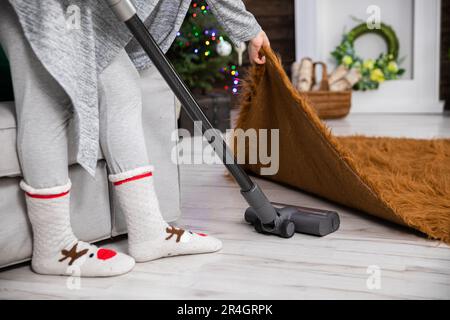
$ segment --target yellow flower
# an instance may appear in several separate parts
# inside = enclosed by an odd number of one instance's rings
[[[353,60],[351,56],[347,55],[343,57],[342,61],[344,65],[348,66],[352,64]]]
[[[363,66],[364,69],[373,70],[375,65],[375,61],[372,59],[368,59],[364,61]]]
[[[383,73],[381,69],[378,68],[371,71],[370,75],[370,79],[373,81],[380,83],[384,82],[385,80],[384,74]]]
[[[387,68],[389,72],[396,73],[398,72],[398,66],[396,62],[392,61],[388,64]]]

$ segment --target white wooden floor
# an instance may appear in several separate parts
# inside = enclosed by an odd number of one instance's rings
[[[219,253],[196,256],[175,257],[137,265],[133,272],[120,277],[100,279],[82,279],[79,289],[67,289],[67,278],[36,275],[30,271],[29,265],[23,265],[0,273],[0,298],[34,298],[55,299],[64,298],[137,299],[356,299],[412,299],[416,298],[437,299],[450,299],[450,248],[442,243],[428,240],[417,233],[304,194],[263,180],[257,180],[272,201],[332,209],[340,212],[341,226],[338,232],[323,238],[300,235],[288,240],[258,234],[242,221],[245,205],[234,182],[224,176],[224,170],[221,166],[187,165],[181,167],[183,219],[178,223],[194,230],[205,230],[223,240],[225,248]],[[429,116],[355,115],[342,120],[329,121],[330,126],[336,134],[361,134],[424,137],[450,137],[450,117]],[[368,269],[379,268],[379,287],[368,284]],[[126,250],[126,240],[113,241],[112,246]]]

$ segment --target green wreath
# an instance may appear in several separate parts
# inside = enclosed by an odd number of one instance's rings
[[[343,36],[343,40],[331,54],[335,58],[338,65],[345,65],[350,69],[355,68],[361,72],[361,80],[353,86],[355,90],[371,90],[378,89],[380,84],[387,80],[392,80],[397,79],[406,71],[398,66],[403,62],[398,59],[399,47],[399,42],[395,32],[390,26],[382,23],[380,29],[369,29],[366,23],[361,23]],[[370,33],[380,35],[385,40],[388,49],[386,53],[381,53],[376,60],[370,59],[364,60],[357,55],[354,48],[354,44],[355,40],[364,35]]]

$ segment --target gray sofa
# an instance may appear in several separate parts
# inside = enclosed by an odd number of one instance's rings
[[[171,160],[172,149],[177,147],[175,142],[171,141],[171,134],[176,128],[175,97],[159,74],[152,69],[141,72],[141,80],[143,95],[143,123],[150,160],[156,169],[154,176],[156,188],[164,218],[169,222],[177,219],[180,214],[180,198],[178,165]],[[19,183],[21,179],[21,172],[16,150],[16,122],[13,102],[0,102],[0,262],[0,268],[22,262],[30,259],[32,250],[32,236],[31,229],[26,212],[23,192],[19,188]],[[95,179],[88,175],[74,160],[74,150],[68,150],[71,160],[70,171],[70,176],[73,185],[71,193],[71,220],[75,234],[82,240],[92,242],[109,238],[126,233],[126,226],[124,218],[117,205],[113,190],[108,182],[106,164],[100,151]]]

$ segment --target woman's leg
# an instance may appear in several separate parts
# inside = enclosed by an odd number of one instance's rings
[[[221,242],[214,238],[169,226],[163,219],[160,210],[153,183],[153,174],[157,174],[149,164],[145,143],[141,115],[142,111],[141,96],[138,73],[125,51],[122,51],[116,59],[103,72],[100,76],[100,143],[111,173],[110,178],[127,222],[130,254],[138,261],[147,261],[169,256],[210,252],[216,251],[221,248]]]
[[[20,184],[26,195],[27,210],[33,231],[33,246],[32,267],[34,271],[44,274],[70,274],[75,273],[81,276],[104,276],[128,272],[134,265],[133,258],[120,254],[112,259],[112,251],[106,254],[104,250],[78,240],[73,233],[70,223],[70,189],[71,185],[68,175],[68,125],[71,118],[70,101],[64,91],[48,73],[35,55],[25,38],[15,15],[8,3],[0,11],[0,41],[10,61],[14,90],[18,131],[17,140],[17,148],[24,179]],[[107,255],[111,258],[106,262],[103,258]],[[86,259],[92,254],[92,259]]]

